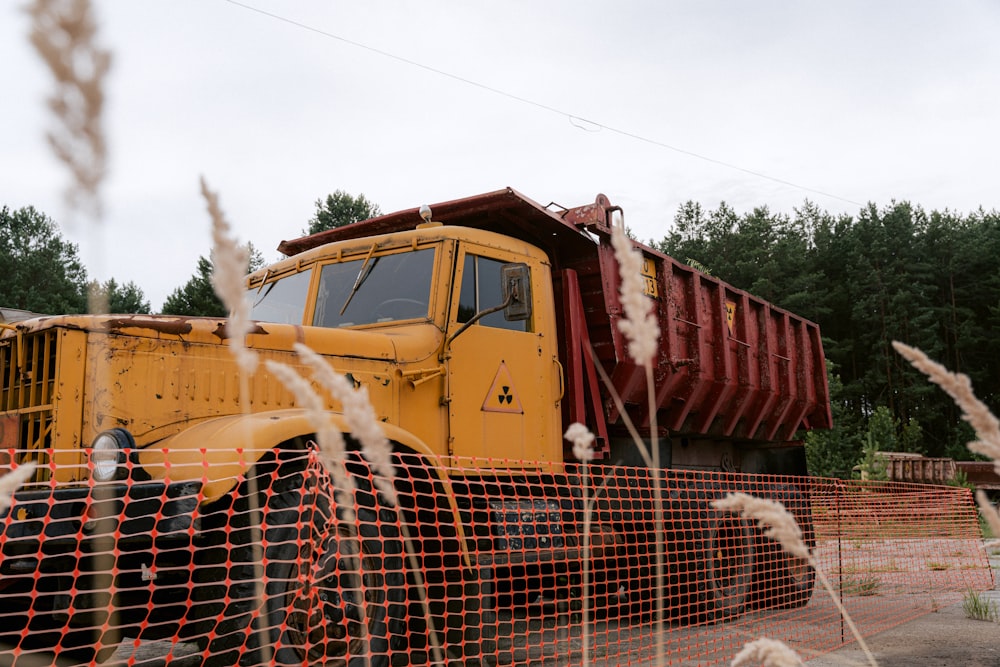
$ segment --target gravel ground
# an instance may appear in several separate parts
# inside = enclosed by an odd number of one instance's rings
[[[938,610],[872,636],[866,640],[880,667],[1000,667],[1000,623],[967,619],[960,602],[942,607]],[[508,646],[513,649],[518,662],[525,661],[537,665],[560,665],[560,650],[553,656],[537,650],[539,645],[563,645],[564,649],[579,650],[579,638],[567,634],[557,621],[558,613],[526,618]],[[164,657],[171,649],[169,643],[145,642],[137,647],[128,639],[120,648],[109,664],[132,664],[144,667],[155,667],[166,664]],[[855,642],[846,647],[808,660],[807,667],[839,667],[845,665],[869,665],[868,659]],[[645,648],[646,641],[630,636],[632,629],[621,628],[616,637],[619,643],[630,648],[620,656],[627,663],[653,661],[652,656]],[[200,656],[183,655],[194,650],[194,646],[176,645],[170,665],[177,667],[195,667],[200,664]],[[1000,605],[1000,550],[995,549],[991,561],[998,583],[996,589],[983,594],[983,598]],[[594,646],[593,664],[614,664],[621,661],[605,647]],[[689,664],[701,664],[696,659]]]
[[[866,641],[880,667],[1000,667],[1000,624],[966,618],[962,604],[958,603],[944,607],[934,612],[871,637]],[[869,661],[856,643],[807,662],[808,667],[841,667],[845,665],[868,665]],[[997,575],[998,587],[984,594],[983,598],[992,601],[1000,608],[1000,553],[993,553],[990,563]]]

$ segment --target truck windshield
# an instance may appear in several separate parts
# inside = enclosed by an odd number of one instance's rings
[[[246,294],[246,299],[250,306],[250,319],[268,322],[296,324],[302,324],[303,320],[311,275],[311,270],[299,273],[295,273],[250,289]]]
[[[371,257],[366,263],[362,258],[322,266],[313,325],[327,327],[344,327],[386,322],[427,318],[434,263],[434,248]]]

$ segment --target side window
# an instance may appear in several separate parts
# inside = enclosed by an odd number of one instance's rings
[[[466,323],[478,312],[500,305],[503,301],[501,279],[501,267],[506,263],[476,255],[466,254],[464,262],[462,283],[459,302],[457,322]],[[527,321],[507,321],[502,310],[484,317],[476,323],[486,326],[524,332],[529,330]]]

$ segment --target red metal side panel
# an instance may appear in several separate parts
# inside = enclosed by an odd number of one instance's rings
[[[681,435],[703,435],[746,440],[780,442],[793,440],[798,429],[831,427],[823,351],[818,326],[642,245],[643,254],[655,263],[658,294],[655,298],[661,333],[654,374],[657,423],[665,431]],[[608,243],[602,243],[599,251],[605,302],[607,307],[614,358],[602,360],[613,365],[612,379],[637,424],[650,425],[644,373],[627,357],[627,342],[616,327],[622,316],[618,297],[619,273]]]

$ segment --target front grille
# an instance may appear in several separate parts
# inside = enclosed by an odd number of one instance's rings
[[[16,425],[13,434],[4,429],[3,446],[18,463],[34,461],[40,465],[35,481],[47,480],[52,451],[52,435],[57,372],[59,331],[55,329],[28,334],[23,334],[0,341],[0,410],[7,424]]]

